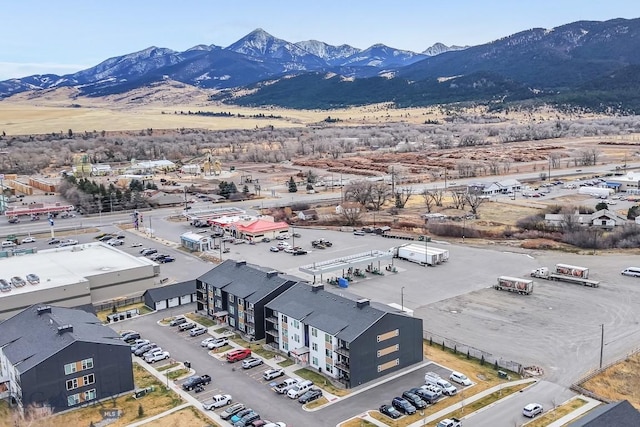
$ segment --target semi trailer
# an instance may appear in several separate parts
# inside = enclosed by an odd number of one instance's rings
[[[541,267],[536,269],[531,272],[531,276],[548,280],[562,281],[570,283],[580,284],[584,286],[597,287],[599,286],[599,281],[589,279],[589,269],[585,267],[576,266],[564,264],[556,264],[554,268],[550,269],[546,267]]]

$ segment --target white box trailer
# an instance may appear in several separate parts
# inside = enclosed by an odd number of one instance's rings
[[[506,290],[511,292],[515,292],[521,294],[528,295],[532,293],[533,289],[533,280],[506,276],[500,276],[497,281],[496,285],[494,287],[498,290]]]
[[[593,197],[606,198],[613,194],[614,194],[614,190],[610,188],[597,187],[589,186],[585,186],[578,189],[578,194],[589,195]]]
[[[438,256],[434,254],[427,253],[424,249],[424,247],[418,248],[413,245],[408,245],[404,246],[400,246],[395,248],[394,253],[395,257],[423,265],[428,265],[432,266],[438,264]]]
[[[449,258],[449,251],[444,249],[438,248],[432,246],[426,245],[423,243],[410,243],[403,246],[414,251],[424,253],[435,255],[438,263],[446,262]]]

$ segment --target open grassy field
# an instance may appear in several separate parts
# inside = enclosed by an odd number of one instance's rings
[[[152,422],[148,426],[159,427],[198,427],[205,426],[218,427],[219,425],[204,415],[193,406],[189,406]]]
[[[628,400],[635,407],[640,410],[640,352],[637,352],[626,359],[606,369],[601,373],[581,384],[581,386],[594,393],[600,396],[613,401]]]

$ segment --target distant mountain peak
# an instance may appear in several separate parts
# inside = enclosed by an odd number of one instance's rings
[[[448,46],[440,42],[436,42],[436,43],[422,52],[422,54],[429,56],[435,56],[446,52],[453,51],[463,50],[468,48],[470,46],[455,46],[457,45]]]

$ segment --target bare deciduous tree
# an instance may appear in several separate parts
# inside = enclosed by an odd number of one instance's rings
[[[434,200],[432,195],[430,191],[429,190],[425,188],[420,194],[422,195],[425,206],[427,210],[427,213],[430,213],[434,204]]]
[[[371,199],[372,183],[368,181],[355,181],[345,187],[344,194],[344,199],[358,203],[363,206],[367,205]]]
[[[404,208],[406,204],[411,197],[413,193],[413,189],[411,188],[404,188],[396,191],[395,196],[395,207],[400,208]]]
[[[486,196],[483,196],[481,192],[467,192],[465,196],[466,203],[468,204],[471,209],[471,213],[477,216],[479,207],[487,200]]]
[[[359,224],[361,218],[364,213],[364,206],[357,203],[349,203],[342,207],[340,213],[341,217],[345,220],[346,224],[351,226]]]
[[[467,203],[466,196],[467,193],[462,191],[451,191],[451,195],[454,209],[464,209]]]
[[[389,201],[392,195],[390,187],[384,182],[378,182],[371,185],[370,192],[370,197],[368,202],[370,207],[375,211],[379,211],[385,203]]]

